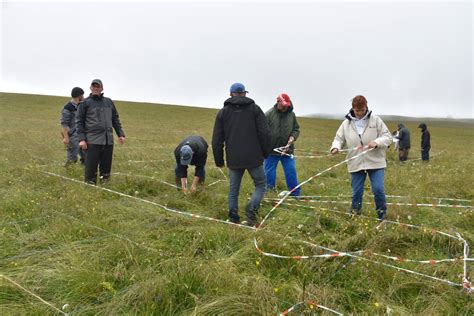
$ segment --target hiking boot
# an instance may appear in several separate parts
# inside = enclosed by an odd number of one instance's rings
[[[348,212],[349,214],[356,215],[361,215],[361,210],[353,209],[349,209]]]
[[[251,227],[258,228],[260,224],[257,220],[248,220],[250,219],[243,221],[242,220],[241,224],[247,226]]]
[[[240,217],[237,210],[230,210],[229,213],[229,221],[236,224],[240,224]]]
[[[377,210],[377,218],[379,222],[383,221],[386,217],[386,210]]]

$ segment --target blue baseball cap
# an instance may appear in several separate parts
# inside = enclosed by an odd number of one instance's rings
[[[189,165],[191,162],[193,156],[193,152],[191,147],[189,145],[185,145],[181,147],[180,152],[180,161],[181,165]]]
[[[245,90],[245,86],[241,83],[235,83],[231,85],[230,89],[230,93],[247,93],[249,92]]]

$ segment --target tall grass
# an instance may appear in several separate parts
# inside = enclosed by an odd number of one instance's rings
[[[346,204],[322,204],[297,201],[301,206],[282,205],[271,217],[265,228],[257,232],[219,223],[172,214],[156,206],[56,177],[46,176],[45,171],[82,181],[83,171],[80,165],[67,169],[63,167],[65,152],[59,136],[59,113],[67,98],[3,93],[0,97],[0,271],[60,309],[72,314],[214,315],[219,314],[260,315],[277,313],[303,300],[311,300],[346,314],[435,314],[468,315],[474,313],[473,298],[459,287],[405,273],[373,262],[346,257],[326,259],[295,260],[266,257],[255,251],[252,240],[255,236],[265,251],[289,256],[323,254],[323,250],[303,244],[302,240],[341,251],[367,251],[365,258],[461,283],[462,261],[430,265],[408,262],[395,262],[371,255],[377,253],[421,260],[462,257],[462,244],[431,229],[460,234],[471,244],[474,240],[474,215],[472,209],[402,206],[389,207],[389,219],[423,226],[424,230],[389,225],[376,230],[375,212],[370,205],[364,206],[363,214],[369,217],[353,218],[332,211],[346,212]],[[188,197],[158,180],[174,183],[173,149],[186,135],[199,134],[210,142],[216,110],[125,102],[116,102],[127,138],[125,145],[114,148],[113,171],[128,175],[114,175],[106,188],[176,209],[223,220],[227,218],[227,182],[220,182]],[[452,201],[436,201],[427,197],[474,198],[473,182],[474,159],[472,153],[474,130],[472,124],[439,121],[428,124],[432,137],[432,154],[437,154],[428,165],[413,159],[402,165],[398,162],[396,152],[389,150],[385,184],[387,194],[407,196],[390,202],[457,204]],[[54,314],[55,310],[0,277],[0,315],[32,315]],[[296,145],[300,149],[327,151],[340,121],[300,118],[301,136]],[[301,189],[305,195],[350,195],[350,181],[346,168],[342,166],[312,181]],[[341,160],[343,156],[296,160],[300,182]],[[410,158],[419,158],[419,131],[416,123],[406,122],[413,135]],[[253,187],[250,177],[245,176],[240,199],[241,216]],[[222,174],[214,167],[210,151],[206,184],[222,179]],[[270,210],[272,204],[266,201],[259,212],[262,217]],[[302,305],[296,314],[309,314],[316,311]],[[277,185],[280,190],[286,189],[280,168]],[[391,130],[400,122],[387,122]],[[471,279],[473,265],[469,263]]]

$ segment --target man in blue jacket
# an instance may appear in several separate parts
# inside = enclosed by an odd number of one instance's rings
[[[101,79],[94,79],[91,84],[91,95],[79,105],[76,121],[79,141],[79,145],[83,150],[87,150],[85,165],[85,183],[97,184],[97,168],[99,168],[101,182],[107,181],[110,177],[112,162],[114,141],[113,136],[113,130],[115,130],[120,144],[125,143],[125,135],[122,129],[118,113],[112,100],[103,96],[103,85]]]
[[[240,224],[240,217],[238,213],[238,200],[242,178],[246,169],[254,181],[255,188],[252,196],[246,207],[247,225],[252,226],[258,225],[256,215],[265,191],[265,174],[263,168],[263,161],[269,154],[271,149],[269,145],[270,133],[266,118],[260,107],[251,99],[246,96],[247,92],[243,84],[235,82],[230,88],[230,97],[224,102],[224,106],[217,114],[214,127],[212,143],[214,158],[217,167],[224,167],[224,145],[226,156],[227,165],[229,169],[230,185],[228,198],[229,202],[229,213],[230,221]]]

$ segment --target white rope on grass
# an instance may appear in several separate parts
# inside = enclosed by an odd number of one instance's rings
[[[25,292],[29,294],[34,297],[40,301],[44,304],[55,310],[57,312],[63,315],[65,315],[67,316],[68,314],[64,312],[39,296],[24,287],[9,277],[2,274],[0,274],[0,277],[6,280]]]
[[[303,305],[308,305],[310,309],[319,308],[333,313],[337,315],[343,316],[343,314],[332,309],[316,303],[315,301],[309,300],[307,301],[303,301],[296,304],[282,312],[281,311],[279,315],[282,316],[286,315],[292,312],[300,306]]]
[[[444,208],[463,208],[470,212],[473,212],[474,210],[472,206],[460,205],[443,204],[425,203],[403,203],[391,202],[387,202],[386,205],[406,206],[423,207],[432,207],[437,208],[435,207]],[[350,201],[345,201],[323,200],[312,200],[306,199],[305,202],[314,203],[338,204],[352,204],[352,202]],[[363,204],[369,205],[373,205],[372,204],[371,202],[363,202]],[[274,198],[274,200],[279,200],[276,198]]]
[[[341,165],[346,163],[351,160],[355,159],[373,150],[373,148],[369,148],[364,150],[360,153],[350,158],[344,160],[322,171],[302,182],[295,187],[291,190],[286,193],[276,204],[266,215],[261,222],[259,228],[261,228],[265,222],[274,210],[290,196],[290,194],[305,184],[327,172]]]
[[[74,179],[57,174],[51,172],[43,171],[38,171],[48,175],[60,178],[74,182],[80,184],[111,193],[124,197],[139,201],[156,206],[165,210],[166,211],[176,214],[185,215],[183,216],[189,217],[203,219],[210,221],[217,222],[229,225],[241,227],[247,229],[254,230],[257,228],[244,225],[218,219],[206,216],[204,216],[188,212],[180,211],[173,209],[155,202],[143,199],[120,192],[112,190],[107,188],[94,185],[87,183]]]
[[[382,223],[389,224],[393,224],[406,227],[426,230],[427,229],[428,229],[432,232],[437,232],[435,233],[441,234],[450,238],[458,240],[458,237],[449,234],[444,232],[419,225],[410,224],[397,221],[393,221],[385,219]],[[297,204],[285,202],[284,205],[289,206],[295,206],[304,208],[317,209],[316,207],[307,205]],[[351,217],[355,215],[350,213],[336,210],[332,209],[323,209],[321,210],[325,211],[342,214]],[[365,218],[369,220],[377,220],[374,218],[369,216],[361,215],[357,215],[357,218]],[[269,198],[264,198],[265,201],[269,201],[274,200]]]
[[[401,271],[439,281],[454,286],[460,286],[466,288],[463,277],[463,284],[456,283],[451,281],[424,274],[411,270],[402,268],[389,264],[369,259],[349,253],[341,252],[317,245],[314,246],[333,252],[332,257],[348,256],[353,257],[358,259],[375,263]],[[261,228],[272,212],[282,204],[290,195],[290,194],[303,185],[326,172],[351,160],[359,157],[365,154],[374,148],[369,148],[356,155],[330,167],[311,177],[294,188],[285,194],[266,215],[259,226],[257,227],[257,231]],[[297,259],[310,258],[313,256],[283,256],[265,252],[259,248],[257,238],[254,236],[254,248],[260,253],[266,256],[277,256],[277,258]],[[318,256],[321,258],[327,258],[332,256]],[[366,146],[359,148],[359,150],[367,148]],[[301,241],[307,244],[311,245],[312,243]],[[465,265],[467,260],[464,260]],[[467,258],[466,254],[464,258]]]
[[[303,199],[322,198],[337,198],[348,197],[352,197],[352,195],[348,194],[342,194],[338,195],[306,195],[294,196],[291,198],[298,199]],[[472,200],[468,199],[449,198],[445,197],[418,197],[416,198],[423,199],[432,199],[440,201],[440,200],[451,201],[468,202],[472,202]],[[395,198],[413,198],[409,196],[393,195],[386,194],[386,197]],[[370,196],[372,195],[364,194],[364,196]]]

